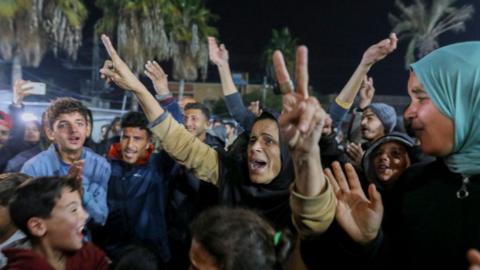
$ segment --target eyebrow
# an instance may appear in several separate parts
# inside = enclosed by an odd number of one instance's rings
[[[412,93],[417,94],[421,94],[426,93],[424,90],[416,88],[415,88],[411,90]]]

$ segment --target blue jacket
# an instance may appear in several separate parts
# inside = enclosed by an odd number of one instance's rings
[[[109,182],[108,203],[110,211],[104,230],[105,230],[104,240],[106,249],[113,258],[120,253],[122,249],[132,244],[140,244],[153,248],[156,253],[166,263],[170,257],[170,253],[167,235],[167,227],[165,219],[165,213],[167,180],[166,173],[170,172],[174,162],[166,153],[161,152],[156,154],[152,154],[146,164],[140,165],[129,165],[124,163],[120,160],[111,160],[112,174]]]
[[[106,159],[95,153],[90,149],[84,146],[81,159],[85,161],[84,166],[82,186],[84,191],[82,200],[85,208],[96,223],[104,225],[108,214],[107,200],[107,187],[111,172],[110,165]],[[26,162],[22,168],[21,172],[34,177],[47,176],[67,176],[70,165],[63,162],[58,156],[54,143],[47,149]]]

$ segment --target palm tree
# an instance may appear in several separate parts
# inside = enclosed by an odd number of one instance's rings
[[[407,6],[400,0],[396,0],[395,5],[400,11],[399,15],[395,15],[391,13],[388,16],[394,32],[399,36],[399,40],[409,40],[405,57],[405,63],[407,70],[411,63],[439,47],[438,38],[441,34],[450,31],[457,32],[465,30],[465,22],[473,16],[474,10],[473,5],[465,5],[459,8],[453,6],[457,0],[432,0],[430,4],[423,0],[415,0],[412,5]]]
[[[3,59],[12,63],[12,82],[22,77],[22,66],[38,67],[45,53],[50,49],[54,52],[55,56],[62,50],[69,57],[75,60],[82,40],[82,34],[81,30],[87,16],[87,11],[81,0],[1,0],[0,5],[0,55]]]
[[[139,0],[135,1],[127,0],[96,0],[96,4],[103,12],[103,16],[96,25],[96,29],[98,36],[102,33],[108,33],[112,38],[116,37],[118,50],[122,57],[137,76],[144,71],[144,66],[147,60],[156,59],[160,61],[168,59],[169,55],[168,40],[165,28],[164,16],[165,16],[164,8],[167,3],[167,0]]]
[[[288,28],[284,28],[280,30],[273,29],[271,38],[263,53],[263,61],[265,68],[266,75],[269,81],[275,81],[275,73],[273,67],[272,60],[272,56],[275,50],[279,50],[282,51],[289,74],[293,75],[295,73],[293,72],[295,61],[295,54],[296,48],[298,44],[298,39],[293,37],[290,32]]]
[[[208,53],[207,36],[217,36],[217,30],[208,24],[217,17],[204,7],[203,1],[199,0],[171,0],[166,8],[168,16],[166,18],[170,41],[169,42],[170,54],[173,64],[173,78],[180,81],[179,90],[179,98],[183,97],[184,87],[184,81],[195,81],[198,77],[198,69],[200,69],[202,79],[205,79],[207,75],[208,59]]]

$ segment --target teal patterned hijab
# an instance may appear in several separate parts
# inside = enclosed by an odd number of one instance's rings
[[[444,159],[450,170],[468,177],[480,173],[480,42],[465,42],[451,45],[437,49],[411,66],[416,75],[435,105],[444,115],[453,120],[455,128],[454,148],[452,153]]]

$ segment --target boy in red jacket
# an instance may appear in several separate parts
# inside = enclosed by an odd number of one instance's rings
[[[30,239],[32,244],[32,249],[7,249],[3,251],[8,260],[6,269],[66,270],[96,269],[103,270],[108,270],[108,260],[105,253],[90,243],[83,243],[83,232],[88,216],[82,205],[81,196],[81,184],[74,179],[62,177],[40,177],[32,180],[18,188],[9,206],[11,218],[19,229],[23,231]]]

